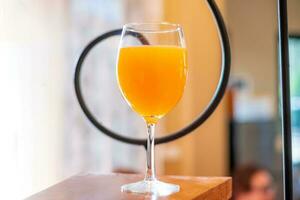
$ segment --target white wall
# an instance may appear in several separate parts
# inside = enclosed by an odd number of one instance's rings
[[[61,147],[63,100],[62,95],[64,87],[62,87],[65,61],[63,56],[64,52],[63,40],[64,38],[64,1],[47,1],[43,4],[36,1],[11,1],[1,0],[1,11],[0,24],[1,28],[0,37],[0,54],[1,76],[0,80],[1,90],[1,130],[0,146],[1,162],[0,169],[1,177],[0,182],[2,188],[8,188],[0,191],[2,199],[18,199],[28,195],[35,191],[43,189],[51,183],[58,181],[60,177],[58,168],[55,168],[61,161],[60,155]]]

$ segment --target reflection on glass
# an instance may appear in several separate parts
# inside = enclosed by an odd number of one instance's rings
[[[290,65],[290,81],[291,103],[291,108],[292,114],[291,112],[292,126],[292,150],[294,174],[294,195],[296,199],[300,198],[300,61],[299,57],[300,53],[300,36],[289,36],[289,43]]]

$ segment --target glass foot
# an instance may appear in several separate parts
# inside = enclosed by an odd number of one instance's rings
[[[144,180],[138,182],[124,185],[121,187],[121,191],[124,192],[128,192],[142,194],[147,194],[159,196],[165,196],[178,192],[180,189],[181,188],[177,185],[166,183],[156,180],[152,181],[148,181]]]

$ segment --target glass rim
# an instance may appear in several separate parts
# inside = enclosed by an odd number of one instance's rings
[[[167,22],[141,22],[143,23],[135,22],[131,22],[133,23],[128,23],[123,26],[123,30],[135,32],[157,33],[166,33],[182,31],[182,28],[180,24],[173,23]]]

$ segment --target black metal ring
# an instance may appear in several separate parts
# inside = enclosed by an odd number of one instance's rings
[[[209,118],[208,117],[212,114],[219,104],[223,97],[226,91],[227,84],[229,79],[230,72],[231,56],[229,40],[225,25],[223,19],[219,10],[214,0],[206,0],[214,16],[216,24],[219,28],[218,30],[221,44],[222,52],[222,67],[220,77],[220,79],[213,97],[205,109],[192,123],[180,130],[176,132],[163,137],[158,138],[155,140],[155,144],[160,144],[169,142],[177,139],[184,136],[193,131]],[[76,95],[79,103],[83,111],[92,124],[98,129],[102,132],[108,136],[120,141],[131,144],[137,145],[141,145],[146,146],[146,139],[137,139],[123,136],[107,128],[103,125],[97,121],[86,105],[81,91],[80,82],[80,74],[82,67],[83,62],[90,51],[95,45],[104,40],[112,36],[116,36],[121,34],[122,29],[117,29],[105,33],[99,36],[90,42],[84,49],[80,56],[76,66],[74,79],[74,83]]]

